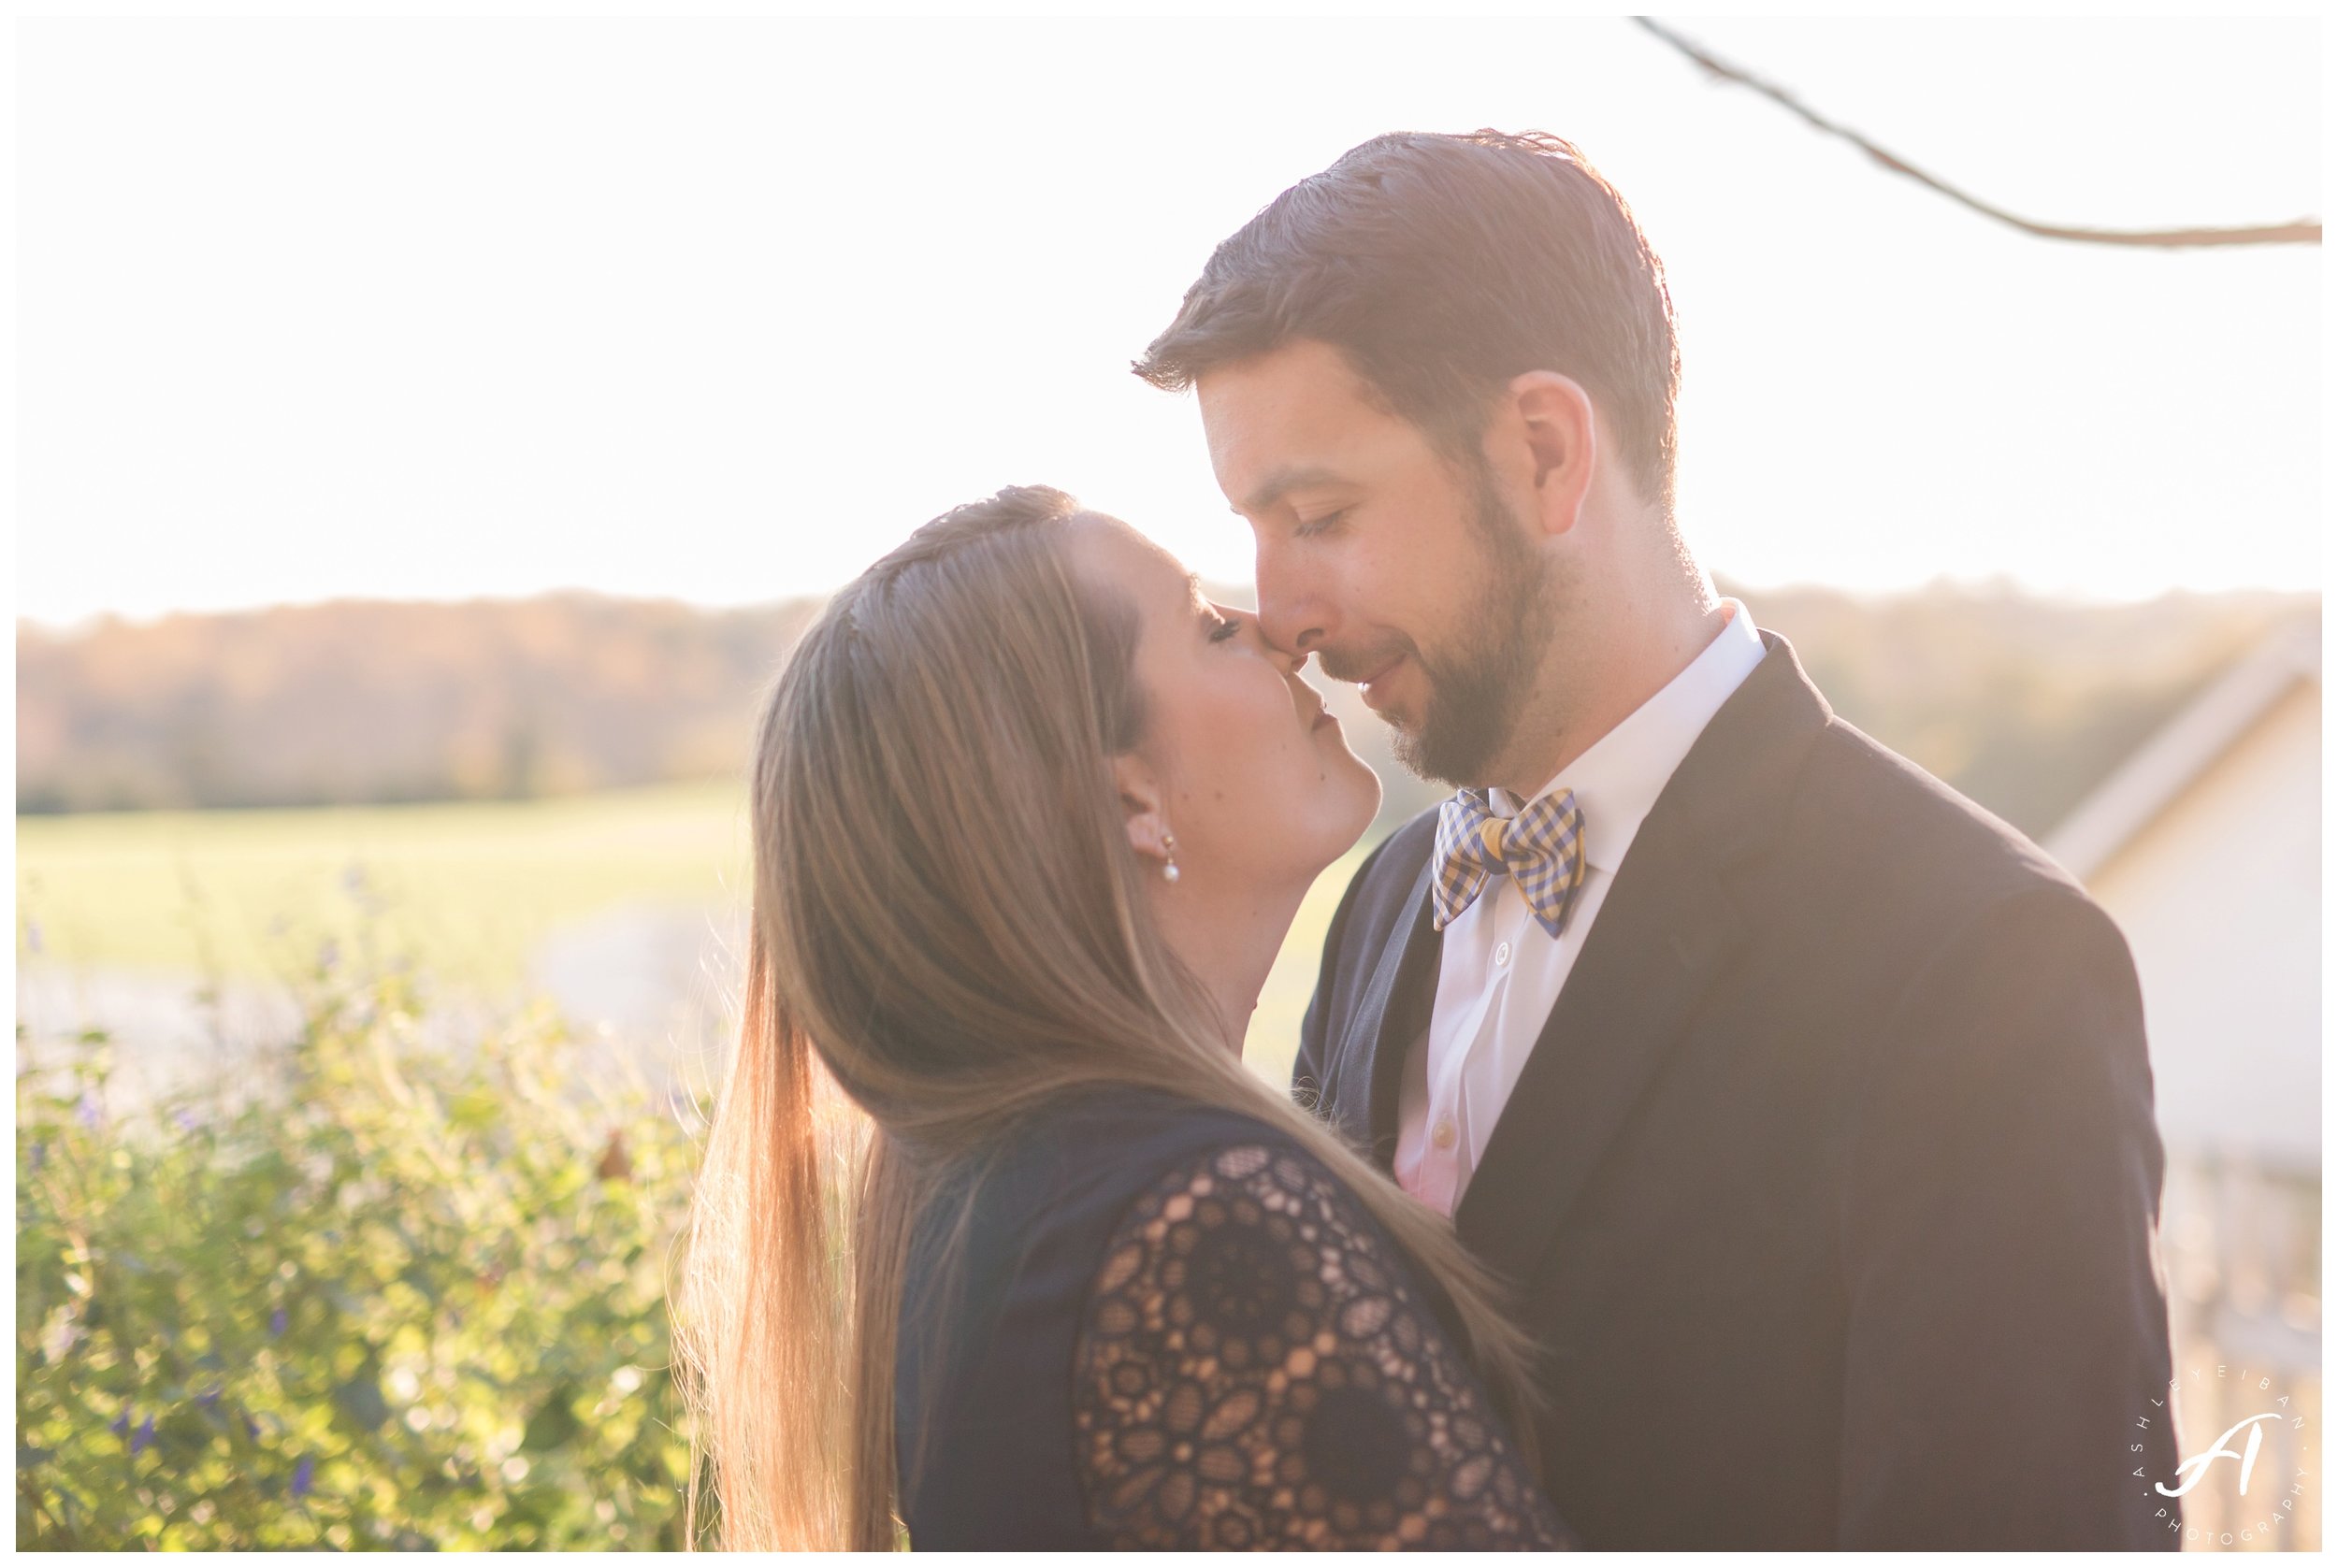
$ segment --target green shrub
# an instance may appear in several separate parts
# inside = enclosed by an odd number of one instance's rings
[[[688,1443],[669,1371],[666,1281],[697,1153],[689,1131],[641,1085],[580,1092],[579,1046],[546,1011],[530,1012],[457,1059],[417,1044],[419,999],[399,976],[335,983],[323,971],[308,984],[301,1036],[257,1083],[174,1096],[117,1123],[104,1112],[111,1043],[88,1034],[66,1062],[29,1072],[19,1029],[17,1324],[19,1548],[678,1548]]]

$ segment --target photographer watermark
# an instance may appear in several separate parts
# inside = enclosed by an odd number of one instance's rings
[[[2168,1395],[2134,1418],[2136,1467],[2131,1472],[2158,1519],[2190,1549],[2259,1549],[2292,1546],[2297,1517],[2314,1471],[2309,1417],[2291,1391],[2270,1372],[2218,1363],[2186,1368],[2169,1385]],[[2161,1427],[2174,1433],[2179,1458],[2173,1475],[2151,1474],[2143,1435]],[[2188,1453],[2183,1448],[2184,1426],[2176,1417],[2193,1401],[2224,1429]]]

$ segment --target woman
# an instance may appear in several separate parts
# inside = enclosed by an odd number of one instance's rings
[[[918,1547],[1557,1546],[1563,1535],[1508,1430],[1525,1431],[1525,1347],[1448,1229],[1239,1063],[1240,1040],[1262,982],[1307,885],[1369,823],[1379,789],[1288,658],[1133,531],[1046,488],[1013,489],[935,520],[836,597],[793,653],[764,713],[754,772],[755,906],[742,1043],[710,1135],[677,1321],[678,1354],[700,1427],[692,1514],[708,1470],[728,1547]]]

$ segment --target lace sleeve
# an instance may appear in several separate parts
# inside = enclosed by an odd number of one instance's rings
[[[1349,1192],[1317,1161],[1292,1151],[1238,1144],[1181,1163],[1133,1202],[1117,1229],[1093,1284],[1075,1365],[1074,1426],[1090,1521],[1121,1546],[1199,1548],[1553,1548],[1569,1544],[1459,1355],[1410,1288],[1392,1245]]]

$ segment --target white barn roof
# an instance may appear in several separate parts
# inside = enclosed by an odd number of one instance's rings
[[[2289,623],[2275,629],[2178,715],[2164,726],[2056,828],[2042,846],[2076,877],[2085,881],[2158,816],[2301,681],[2320,683],[2320,624],[2317,616]]]

